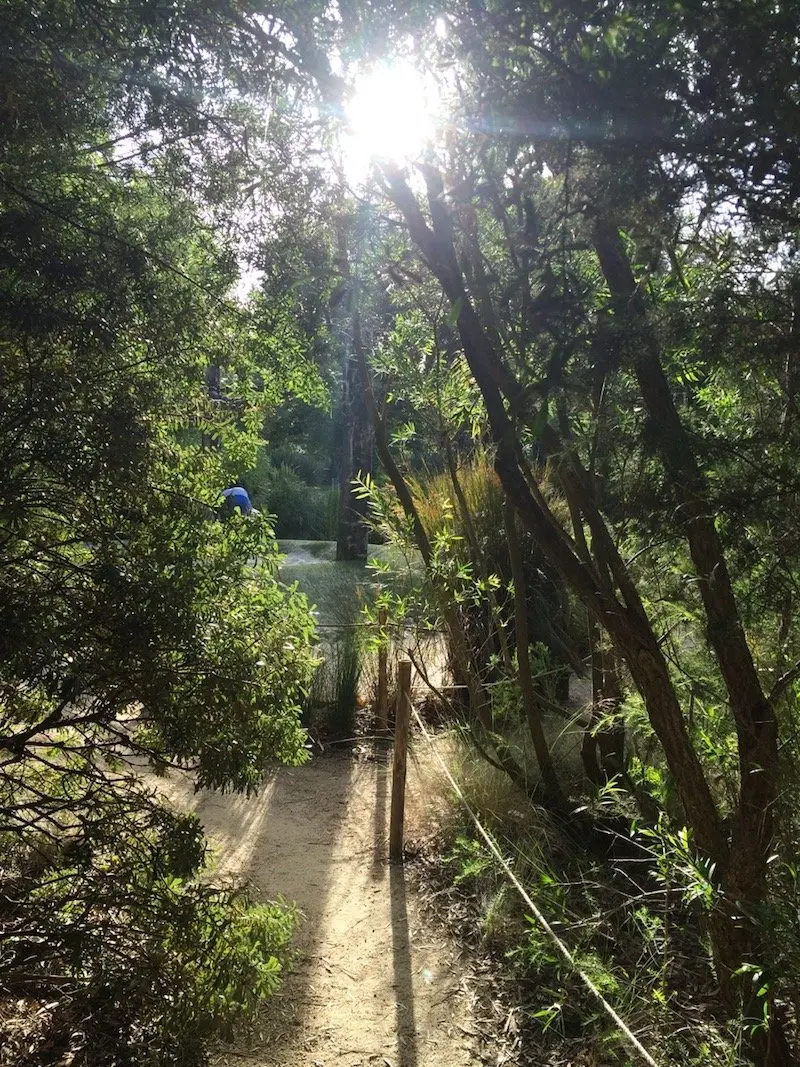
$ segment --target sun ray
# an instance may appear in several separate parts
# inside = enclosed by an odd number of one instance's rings
[[[356,77],[354,92],[345,110],[347,129],[342,141],[343,161],[346,176],[353,184],[359,184],[367,177],[372,161],[381,160],[404,163],[417,158],[436,133],[438,102],[435,85],[407,59],[379,65]]]

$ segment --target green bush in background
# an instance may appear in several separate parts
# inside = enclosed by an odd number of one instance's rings
[[[262,451],[255,469],[243,479],[255,506],[260,510],[275,516],[275,533],[278,538],[302,540],[335,540],[339,497],[339,487],[313,484],[306,479],[314,474],[307,463],[301,473],[296,458],[290,462],[284,459],[276,463],[273,454]]]

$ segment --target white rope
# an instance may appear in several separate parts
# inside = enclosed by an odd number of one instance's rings
[[[439,753],[430,735],[413,704],[411,710],[436,759],[481,836],[491,851],[543,930],[551,939],[560,953],[578,975],[589,991],[597,1000],[631,1046],[649,1067],[659,1067],[658,1063],[637,1038],[629,1027],[605,998],[594,982],[581,968],[567,946],[557,935],[521,883],[470,806],[458,784]]]

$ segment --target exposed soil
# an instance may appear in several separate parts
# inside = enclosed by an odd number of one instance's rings
[[[297,935],[298,963],[279,993],[266,1007],[256,1032],[215,1058],[220,1067],[456,1067],[480,1062],[470,1015],[471,993],[457,948],[427,921],[401,866],[386,862],[392,767],[386,758],[360,759],[344,754],[322,757],[301,768],[280,768],[256,797],[247,798],[202,792],[194,796],[189,779],[173,779],[167,789],[174,800],[196,808],[214,847],[217,876],[248,879],[258,897],[269,900],[280,894],[297,902],[306,917]],[[407,826],[413,835],[420,770],[409,764]]]

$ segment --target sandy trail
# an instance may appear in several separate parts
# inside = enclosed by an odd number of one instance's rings
[[[219,1065],[254,1067],[456,1067],[480,1062],[470,1030],[469,993],[455,948],[422,915],[401,867],[386,862],[391,765],[384,760],[359,761],[343,755],[316,759],[302,768],[280,768],[257,796],[249,799],[202,792],[194,796],[189,779],[172,780],[168,790],[174,801],[195,807],[215,848],[217,874],[247,878],[260,898],[269,900],[279,894],[298,902],[306,918],[296,937],[299,961],[278,996],[267,1005],[256,1036],[216,1058]],[[414,819],[415,768],[409,765],[409,819]]]

